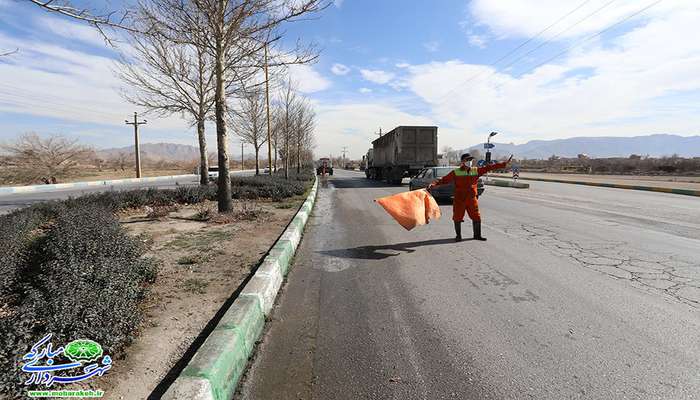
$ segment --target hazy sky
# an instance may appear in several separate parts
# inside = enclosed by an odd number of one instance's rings
[[[314,103],[317,113],[317,154],[338,154],[345,145],[354,159],[365,152],[379,127],[386,131],[398,125],[422,124],[439,126],[439,145],[461,148],[481,142],[490,131],[499,130],[499,141],[512,142],[580,136],[630,136],[657,133],[700,134],[700,0],[482,0],[398,1],[338,0],[315,19],[287,26],[288,41],[316,42],[323,50],[317,65],[293,68],[291,74]],[[0,0],[0,51],[18,48],[19,52],[0,61],[0,140],[10,139],[25,131],[74,135],[99,148],[131,145],[132,131],[123,121],[137,110],[120,97],[121,82],[113,75],[116,55],[90,27],[42,11],[19,0]],[[194,131],[180,118],[159,119],[151,117],[142,132],[142,142],[162,141],[197,145]],[[213,134],[208,143],[215,145]]]

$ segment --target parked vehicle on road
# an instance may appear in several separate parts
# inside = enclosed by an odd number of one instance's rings
[[[217,180],[219,175],[219,170],[218,166],[209,166],[208,169],[208,179],[211,181]]]
[[[331,160],[328,158],[322,158],[317,162],[316,173],[318,175],[320,175],[324,173],[324,172],[330,175],[333,175],[333,168]]]
[[[409,183],[409,190],[413,190],[425,188],[431,183],[437,179],[441,178],[456,168],[456,166],[449,166],[447,167],[436,167],[426,168],[420,171]],[[442,185],[429,190],[431,194],[436,200],[445,199],[451,199],[454,193],[454,183]],[[484,191],[484,183],[480,177],[477,184],[477,196],[481,196]]]
[[[368,179],[379,180],[384,180],[389,183],[400,184],[403,178],[413,176],[424,168],[438,166],[437,153],[437,126],[399,126],[372,142],[373,148],[369,150],[366,157],[367,165],[365,172]]]

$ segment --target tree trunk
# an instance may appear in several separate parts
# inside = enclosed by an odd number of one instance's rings
[[[297,145],[297,174],[299,174],[301,169],[301,145],[299,142]]]
[[[255,175],[259,175],[260,174],[259,167],[259,148],[258,146],[254,146],[255,148],[255,171],[256,169]]]
[[[197,131],[199,143],[200,161],[200,185],[208,185],[208,162],[206,145],[205,126],[204,118],[202,117],[198,119],[197,126]]]
[[[216,43],[216,86],[215,113],[217,136],[218,164],[219,177],[218,178],[218,212],[227,212],[232,211],[233,207],[230,179],[228,149],[228,141],[225,117],[226,107],[226,100],[224,86],[224,59],[225,55],[223,47],[224,13],[224,0],[219,0],[220,26]]]
[[[274,149],[274,172],[277,172],[278,156],[277,146],[275,144]]]
[[[290,164],[289,161],[290,156],[289,147],[289,139],[288,136],[285,142],[285,155],[284,159],[285,165],[284,175],[285,179],[289,180],[289,172],[288,174]]]

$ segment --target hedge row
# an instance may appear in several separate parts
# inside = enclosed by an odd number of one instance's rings
[[[110,355],[117,355],[130,342],[141,318],[138,305],[146,292],[145,284],[155,278],[156,267],[152,260],[143,257],[145,250],[138,242],[127,235],[111,210],[94,203],[53,204],[52,208],[29,208],[0,218],[0,227],[15,222],[25,223],[16,236],[9,262],[13,267],[11,284],[4,287],[2,302],[6,307],[0,319],[0,392],[19,398],[23,396],[23,381],[29,377],[21,374],[19,361],[35,342],[49,332],[53,333],[53,345],[60,345],[77,338],[90,338],[100,343]]]
[[[143,257],[145,250],[138,241],[128,236],[119,224],[114,212],[130,208],[179,204],[193,204],[216,199],[217,186],[188,186],[170,190],[156,189],[102,192],[65,200],[40,203],[0,217],[0,304],[0,394],[23,399],[25,387],[21,384],[29,377],[21,374],[19,361],[35,342],[49,332],[54,334],[52,341],[56,346],[78,338],[88,338],[99,342],[111,356],[117,356],[131,340],[141,318],[138,305],[147,292],[146,284],[155,279],[156,267],[151,260]],[[232,179],[232,197],[246,199],[269,198],[276,200],[304,193],[314,177],[310,170],[300,174],[291,174],[289,181],[278,175],[237,178]]]

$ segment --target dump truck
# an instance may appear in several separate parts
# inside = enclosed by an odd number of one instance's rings
[[[413,176],[426,167],[433,167],[438,165],[437,152],[437,126],[398,126],[372,142],[373,146],[367,153],[365,173],[368,179],[377,180],[383,180],[389,183],[400,184],[403,178]]]
[[[326,174],[333,175],[333,170],[332,161],[328,158],[320,158],[318,162],[316,164],[316,174],[319,175]]]

